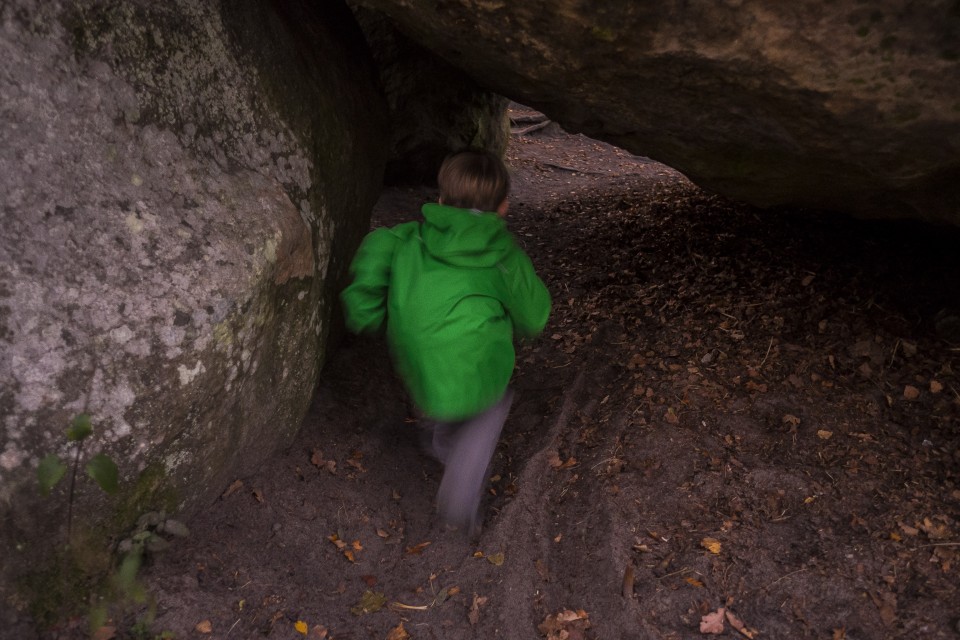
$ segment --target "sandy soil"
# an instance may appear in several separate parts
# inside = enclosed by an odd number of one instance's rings
[[[150,638],[168,632],[178,638],[491,639],[681,639],[719,637],[849,640],[960,638],[960,240],[958,232],[891,223],[867,223],[811,212],[755,210],[700,191],[673,170],[596,142],[549,127],[514,138],[509,157],[516,181],[510,224],[554,295],[555,310],[543,337],[521,346],[515,383],[517,399],[495,456],[481,537],[473,541],[439,528],[432,505],[442,469],[419,449],[412,408],[390,368],[383,343],[349,337],[332,356],[298,440],[189,523],[193,535],[158,557],[141,573],[158,607]],[[387,190],[375,214],[375,227],[414,218],[430,189]],[[116,637],[130,637],[128,617]]]

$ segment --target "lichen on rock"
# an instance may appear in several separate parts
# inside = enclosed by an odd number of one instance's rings
[[[71,452],[62,430],[76,412],[90,412],[97,428],[86,453],[106,452],[121,468],[121,495],[112,501],[82,486],[77,498],[82,526],[101,527],[106,544],[143,509],[189,510],[204,504],[296,432],[312,396],[324,355],[333,299],[343,279],[347,258],[363,233],[382,177],[384,109],[369,56],[355,45],[363,39],[345,5],[308,6],[292,0],[267,6],[260,2],[82,0],[78,2],[14,0],[0,7],[0,91],[6,123],[0,135],[0,172],[5,194],[0,252],[0,403],[6,439],[0,448],[0,536],[3,579],[29,565],[57,539],[63,495],[40,502],[33,470],[43,454]],[[322,66],[296,46],[310,36],[332,52]],[[360,126],[351,117],[362,105],[370,115]]]

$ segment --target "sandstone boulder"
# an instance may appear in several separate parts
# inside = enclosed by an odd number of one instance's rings
[[[253,469],[296,432],[314,392],[336,296],[351,254],[365,231],[382,179],[386,114],[372,62],[350,10],[338,3],[189,0],[12,0],[0,6],[0,190],[4,194],[0,238],[0,402],[3,438],[0,442],[0,601],[8,602],[11,575],[28,565],[39,566],[61,540],[67,502],[63,489],[41,500],[35,475],[38,460],[47,453],[72,454],[63,432],[73,415],[89,412],[96,431],[83,456],[105,453],[120,466],[120,494],[107,501],[91,482],[79,481],[74,529],[95,529],[102,543],[122,534],[143,512],[189,510],[208,503],[236,478]]]
[[[662,2],[449,0],[362,0],[362,4],[387,12],[407,35],[473,76],[482,85],[545,112],[568,129],[604,140],[673,166],[704,187],[763,206],[788,204],[840,210],[873,217],[908,217],[960,225],[960,5],[951,0],[925,2],[840,0],[810,3],[739,0],[715,3],[666,0]]]
[[[390,137],[385,179],[388,184],[428,184],[434,182],[441,162],[449,153],[466,147],[483,148],[498,154],[504,153],[510,136],[506,113],[507,99],[484,89],[463,72],[400,33],[387,18],[378,12],[355,7],[355,13],[366,37],[378,69],[382,87],[388,105]]]

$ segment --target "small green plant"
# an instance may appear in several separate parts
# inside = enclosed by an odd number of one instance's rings
[[[129,630],[132,637],[153,640],[165,640],[174,636],[167,631],[155,636],[149,631],[155,615],[156,604],[138,577],[143,562],[152,554],[159,552],[170,546],[168,538],[181,538],[190,535],[187,527],[162,511],[145,513],[139,517],[134,531],[117,545],[115,557],[87,531],[77,532],[73,531],[73,509],[86,441],[94,434],[91,416],[84,412],[74,417],[65,432],[67,440],[74,446],[66,461],[53,452],[42,459],[37,470],[40,492],[48,497],[69,472],[70,478],[66,504],[66,544],[57,546],[52,554],[55,559],[51,567],[33,576],[34,613],[37,618],[51,624],[68,612],[86,614],[94,637],[111,627],[107,626],[111,610],[123,616],[130,613],[129,606],[146,607],[146,612],[134,622]],[[117,466],[107,454],[99,453],[89,458],[84,466],[87,475],[108,495],[119,491],[119,474]],[[98,558],[96,562],[87,561],[91,557]]]
[[[74,445],[72,460],[65,461],[55,453],[48,454],[40,462],[37,473],[41,493],[48,497],[59,482],[70,472],[70,479],[67,498],[66,531],[66,545],[56,553],[60,566],[57,571],[65,581],[73,574],[72,584],[65,584],[57,590],[61,598],[70,598],[69,593],[76,593],[86,582],[90,587],[88,616],[92,632],[106,624],[109,605],[131,602],[142,605],[148,602],[148,593],[136,578],[142,563],[145,547],[144,541],[121,550],[123,554],[118,566],[110,573],[108,583],[100,587],[94,586],[104,578],[77,573],[74,558],[96,550],[84,548],[97,546],[86,537],[77,544],[73,530],[73,510],[79,473],[85,442],[93,433],[92,419],[88,413],[81,413],[72,420],[65,433],[68,441]],[[105,493],[114,494],[119,490],[119,474],[117,466],[107,454],[100,453],[91,457],[85,464],[85,472]],[[81,603],[61,601],[55,608],[65,605],[75,607]],[[151,605],[150,616],[154,613]],[[44,617],[49,618],[49,612]]]
[[[73,509],[77,477],[85,442],[93,433],[92,421],[89,414],[81,413],[74,418],[66,431],[67,440],[75,444],[67,503],[67,542],[70,543],[72,535]],[[107,494],[114,494],[118,489],[118,468],[111,458],[102,452],[93,456],[86,465],[86,472]],[[68,471],[68,465],[54,452],[42,458],[37,470],[38,479],[43,495],[48,496],[56,485],[61,481]]]

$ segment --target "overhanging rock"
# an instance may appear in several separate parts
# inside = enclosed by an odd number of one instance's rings
[[[545,112],[569,130],[584,133],[671,165],[704,187],[762,206],[797,205],[839,210],[870,217],[904,217],[960,225],[960,5],[951,0],[920,3],[900,0],[773,3],[757,0],[718,3],[600,1],[361,0],[391,16],[409,36],[475,77],[482,85]]]

